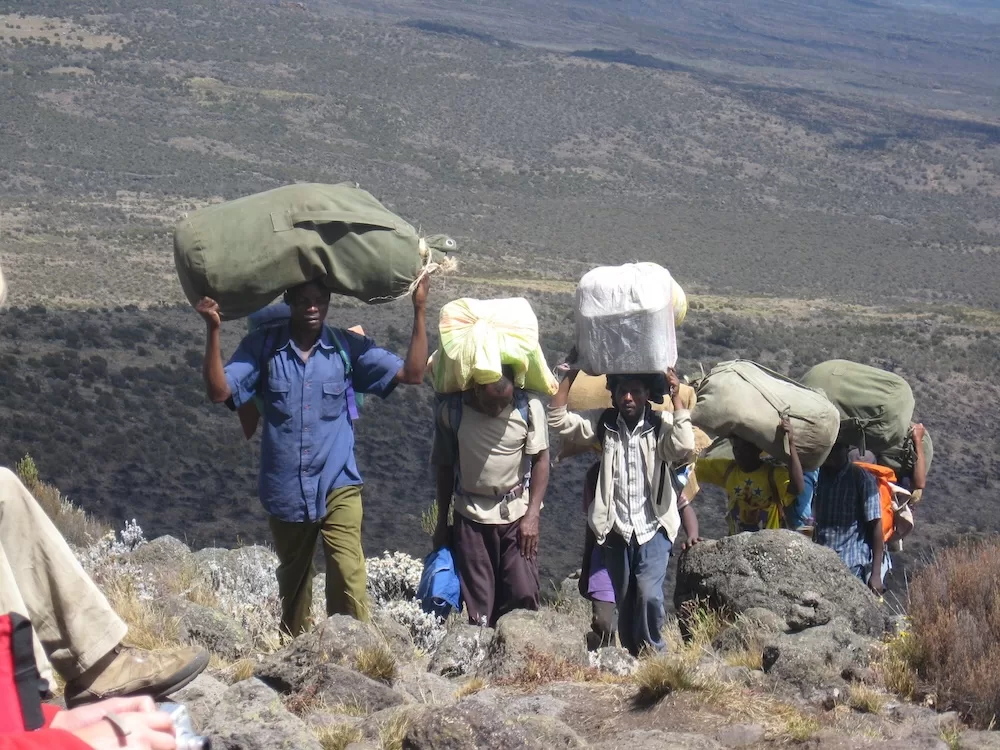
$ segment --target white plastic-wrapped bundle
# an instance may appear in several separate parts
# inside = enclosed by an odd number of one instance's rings
[[[616,266],[595,268],[583,276],[576,290],[576,339],[580,368],[590,374],[624,374],[664,372],[676,364],[677,356],[674,301],[681,301],[683,295],[667,270],[654,263],[645,262]]]

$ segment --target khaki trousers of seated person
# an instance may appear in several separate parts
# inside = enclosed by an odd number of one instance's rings
[[[36,660],[42,677],[52,685],[52,669],[68,681],[79,676],[117,646],[125,636],[127,627],[113,610],[105,597],[83,569],[65,540],[28,490],[12,471],[0,467],[0,614],[15,612],[29,619],[33,625]]]

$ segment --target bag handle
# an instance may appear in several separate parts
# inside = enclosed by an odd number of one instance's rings
[[[400,231],[407,228],[412,229],[409,225],[401,222],[394,222],[381,215],[367,214],[356,211],[347,211],[332,209],[308,210],[286,212],[274,212],[270,214],[274,232],[290,231],[301,224],[310,223],[316,224],[339,223],[379,227],[396,231]]]

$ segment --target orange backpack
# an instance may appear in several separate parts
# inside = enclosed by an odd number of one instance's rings
[[[861,462],[855,462],[856,466],[866,470],[877,479],[881,505],[881,517],[884,541],[888,542],[894,536],[895,522],[894,497],[890,482],[896,482],[896,476],[892,469],[880,465]]]

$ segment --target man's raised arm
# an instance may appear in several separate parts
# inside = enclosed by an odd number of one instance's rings
[[[206,343],[202,371],[203,379],[205,383],[207,396],[214,403],[221,403],[226,401],[232,394],[225,375],[222,359],[220,338],[221,320],[218,304],[211,298],[203,297],[196,306],[196,310],[206,322]]]

